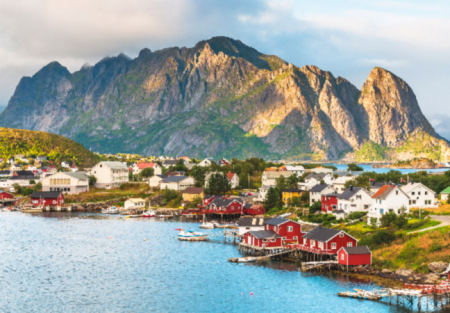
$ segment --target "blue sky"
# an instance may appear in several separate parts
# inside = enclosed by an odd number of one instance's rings
[[[0,2],[0,106],[7,103],[21,77],[32,75],[47,63],[57,60],[71,71],[77,70],[85,63],[93,64],[105,56],[118,54],[123,52],[134,58],[143,47],[155,50],[171,46],[193,46],[196,42],[214,36],[223,35],[238,39],[264,53],[277,55],[298,66],[313,64],[338,76],[343,76],[360,88],[373,67],[380,66],[388,69],[408,82],[415,92],[422,110],[439,132],[450,138],[450,130],[445,126],[449,118],[447,90],[449,85],[450,49],[450,1],[444,1],[289,1],[262,1],[160,0],[77,0],[17,0]]]

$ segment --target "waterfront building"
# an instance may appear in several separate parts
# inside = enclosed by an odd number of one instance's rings
[[[141,198],[129,198],[131,199],[127,199],[124,203],[124,207],[126,210],[129,209],[141,209],[145,208],[145,200]]]
[[[409,203],[410,207],[417,208],[436,208],[438,207],[435,196],[435,192],[426,186],[421,183],[411,182],[407,184],[400,187],[402,191],[404,191],[409,197]]]
[[[403,190],[396,185],[392,184],[384,185],[378,192],[373,195],[372,205],[367,216],[368,216],[368,223],[371,224],[372,222],[372,218],[376,220],[375,224],[379,224],[381,217],[385,214],[390,212],[394,212],[396,214],[409,213],[409,202],[410,198]]]
[[[0,190],[0,200],[3,200],[14,199],[14,195],[10,193],[5,191],[6,190]]]
[[[204,188],[200,187],[199,188],[193,187],[188,187],[182,192],[183,201],[187,201],[191,202],[195,200],[197,198],[203,199],[205,195],[204,190]]]
[[[214,196],[211,202],[211,198],[206,202],[210,202],[207,206],[207,212],[212,214],[229,215],[242,215],[243,211],[243,200],[239,198],[231,198],[224,196]]]
[[[334,189],[332,185],[322,184],[318,184],[320,185],[316,185],[309,190],[310,203],[310,207],[314,202],[321,201],[322,194],[327,194],[335,192],[335,187]]]
[[[92,168],[90,174],[96,177],[97,180],[94,187],[101,188],[107,188],[105,189],[115,188],[129,181],[129,170],[125,163],[114,161],[101,161]]]
[[[320,254],[336,254],[343,247],[356,247],[358,240],[347,233],[343,231],[335,229],[325,228],[327,227],[318,226],[303,236],[303,246],[304,250],[309,250],[315,253]]]
[[[262,215],[266,213],[266,211],[264,207],[262,205],[258,204],[253,204],[249,203],[243,206],[243,214],[246,215]]]
[[[60,206],[64,205],[64,194],[60,191],[44,191],[42,192],[33,192],[30,196],[31,201],[31,205],[35,207],[38,206],[48,206],[53,207]]]
[[[264,224],[268,219],[269,218],[257,217],[243,217],[239,219],[237,223],[238,227],[238,232],[240,236],[241,236],[250,231],[261,231],[265,229],[265,225]]]
[[[286,244],[297,244],[301,241],[304,234],[301,230],[301,225],[297,222],[283,218],[277,217],[264,221],[264,230],[247,231],[244,235],[243,243],[249,246],[259,248],[282,248]]]
[[[370,250],[367,246],[356,246],[354,247],[342,247],[338,252],[338,263],[342,265],[350,266],[367,265],[372,265],[372,254]]]
[[[368,212],[371,205],[373,201],[371,193],[366,190],[365,188],[351,186],[342,193],[338,195],[338,210],[343,210],[345,213],[347,215],[353,212],[363,211]]]
[[[83,172],[61,172],[48,176],[42,179],[42,191],[60,191],[66,194],[78,194],[84,192],[89,191],[89,177]]]

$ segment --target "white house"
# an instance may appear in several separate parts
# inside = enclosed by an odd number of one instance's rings
[[[371,193],[365,189],[360,187],[355,187],[351,186],[346,189],[343,193],[338,195],[338,210],[344,210],[345,214],[347,215],[353,212],[362,211],[368,212],[371,206],[373,201]]]
[[[393,212],[396,214],[407,213],[409,212],[409,202],[410,198],[402,189],[397,186],[392,184],[393,185],[386,185],[379,189],[377,193],[373,195],[372,204],[368,214],[368,222],[372,223],[371,219],[375,218],[377,220],[376,223],[379,224],[380,219],[384,213]]]
[[[334,181],[334,178],[331,173],[311,173],[305,178],[305,182],[304,187],[308,190],[309,190],[316,185],[321,184],[321,181],[328,185],[333,185]]]
[[[354,179],[353,178],[353,177],[346,176],[342,176],[337,178],[334,180],[333,186],[336,191],[336,192],[341,193],[345,191],[346,190],[345,185],[346,182]]]
[[[97,164],[91,169],[90,174],[96,177],[97,181],[95,184],[95,187],[102,188],[113,188],[118,187],[123,184],[129,182],[129,170],[125,163],[114,161],[102,161]]]
[[[229,171],[226,175],[226,176],[230,183],[232,189],[235,189],[238,185],[239,187],[239,178],[237,174],[236,173],[232,173]]]
[[[241,236],[250,231],[263,231],[265,228],[265,224],[264,226],[265,221],[269,220],[271,218],[251,217],[244,217],[239,219],[237,223],[238,225],[238,231]]]
[[[262,186],[258,191],[258,198],[257,196],[256,201],[263,202],[266,200],[267,193],[270,187],[271,186]]]
[[[403,191],[410,197],[409,203],[410,207],[417,208],[437,208],[438,206],[435,197],[435,192],[421,183],[416,183],[412,182],[407,184],[400,187],[402,191]]]
[[[211,158],[206,158],[203,160],[198,164],[196,165],[203,167],[207,167],[212,165],[213,159]]]
[[[136,164],[132,167],[132,171],[134,175],[136,175],[141,173],[143,169],[148,168],[153,168],[154,172],[154,175],[160,175],[162,174],[162,170],[161,166],[157,163],[153,163],[141,162]]]
[[[40,182],[38,181],[40,180],[33,175],[17,175],[15,176],[14,176],[7,178],[6,182],[5,187],[14,186],[12,185],[17,184],[21,186],[31,186],[33,181],[36,183]]]
[[[328,173],[332,175],[333,173],[333,169],[331,168],[327,168],[321,166],[311,169],[311,172],[316,173]]]
[[[165,175],[154,175],[148,179],[149,187],[152,188],[159,188],[160,186],[160,182],[164,179],[168,177]]]
[[[303,175],[305,171],[304,167],[300,165],[286,165],[286,170],[291,172],[296,175],[299,176]]]
[[[334,190],[333,186],[324,184],[318,184],[320,185],[316,185],[309,190],[310,202],[310,207],[314,202],[321,201],[321,196],[324,194],[328,194],[333,193],[335,192],[335,188]]]
[[[293,173],[290,171],[267,171],[267,170],[263,172],[262,177],[262,185],[265,186],[275,186],[276,184],[276,178],[277,180],[280,176],[284,176],[286,178],[290,177]]]
[[[61,161],[61,167],[64,168],[69,168],[70,166],[71,165],[67,162],[63,161],[62,163]]]
[[[195,183],[194,178],[187,176],[169,176],[162,180],[161,179],[160,186],[161,190],[168,189],[179,191],[182,191],[189,187],[193,187]]]
[[[145,200],[141,198],[130,198],[124,202],[124,206],[125,210],[130,209],[141,209],[145,208]]]
[[[89,191],[89,177],[83,172],[60,172],[47,177],[42,179],[42,191],[60,191],[66,194],[78,194],[84,192]]]
[[[442,202],[443,201],[448,201],[450,192],[450,187],[448,187],[442,191],[441,192],[440,194]]]

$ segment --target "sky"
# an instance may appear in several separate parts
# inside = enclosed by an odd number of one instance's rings
[[[413,88],[423,112],[439,133],[450,139],[450,115],[447,91],[450,81],[450,1],[431,0],[425,1],[376,1],[344,0],[338,1],[240,0],[15,0],[0,0],[0,107],[6,105],[21,77],[31,76],[41,68],[52,61],[58,61],[72,72],[77,70],[87,63],[94,64],[105,57],[124,53],[131,57],[136,57],[141,49],[148,48],[152,51],[173,46],[193,46],[196,42],[216,36],[227,36],[239,40],[265,54],[274,54],[297,66],[312,65],[346,78],[360,89],[373,67],[380,66],[402,78]]]

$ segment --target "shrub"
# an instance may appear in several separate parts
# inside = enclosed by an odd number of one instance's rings
[[[353,220],[360,219],[365,216],[366,216],[368,212],[353,212],[351,213],[347,216],[348,221],[349,220]]]

